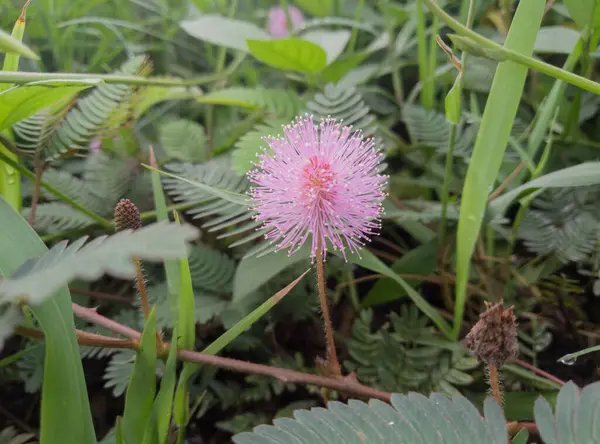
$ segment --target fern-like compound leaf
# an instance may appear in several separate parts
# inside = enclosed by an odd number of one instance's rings
[[[40,154],[44,160],[52,160],[58,158],[67,152],[77,150],[86,150],[91,140],[95,137],[123,125],[131,116],[134,112],[132,100],[135,87],[128,85],[103,83],[94,88],[88,95],[78,100],[74,106],[67,110],[64,103],[59,106],[55,106],[29,118],[15,126],[15,132],[18,136],[17,147],[21,150],[31,154]],[[128,75],[145,75],[149,73],[151,66],[145,57],[140,56],[127,61],[115,74]]]
[[[351,399],[347,404],[335,401],[329,403],[327,408],[313,408],[309,410],[295,410],[293,419],[287,418],[275,419],[272,426],[258,426],[251,432],[244,432],[234,436],[233,441],[237,444],[371,444],[401,444],[426,443],[449,444],[478,444],[485,443],[504,444],[508,443],[508,435],[502,410],[495,401],[489,398],[485,401],[485,417],[464,397],[457,395],[450,399],[443,395],[433,394],[428,398],[415,392],[405,395],[393,394],[391,400],[391,405],[378,400],[372,400],[367,403]]]
[[[564,444],[569,444],[573,443],[584,444],[600,442],[600,430],[597,426],[600,422],[600,382],[596,382],[580,389],[571,380],[561,388],[558,395],[554,415],[548,402],[542,396],[537,399],[534,406],[534,414],[536,423],[542,439],[545,443]]]
[[[196,122],[184,119],[177,119],[162,124],[159,129],[159,137],[161,145],[166,154],[169,159],[192,162],[200,162],[206,158],[207,146],[207,140],[204,128]]]
[[[529,250],[539,255],[555,254],[561,261],[580,261],[588,257],[590,253],[596,249],[598,229],[600,228],[597,209],[593,205],[597,195],[595,187],[548,189],[534,201],[531,209],[527,212],[519,229],[518,236]]]
[[[122,278],[134,278],[136,271],[131,258],[135,257],[150,261],[181,258],[187,254],[187,243],[199,234],[193,226],[164,223],[157,223],[135,231],[126,230],[109,237],[104,235],[84,245],[88,237],[83,237],[68,246],[66,241],[56,245],[43,256],[25,262],[11,278],[0,281],[0,302],[8,302],[24,297],[29,303],[36,304],[53,295],[60,287],[77,278],[88,280],[95,280],[105,273]]]

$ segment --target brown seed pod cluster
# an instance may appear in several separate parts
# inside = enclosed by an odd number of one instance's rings
[[[126,229],[130,229],[135,230],[141,228],[142,224],[139,211],[135,204],[133,204],[129,199],[121,199],[115,207],[114,216],[115,230],[119,232]]]
[[[480,314],[480,319],[473,327],[465,339],[465,344],[474,354],[479,359],[487,364],[493,364],[499,368],[507,362],[516,359],[518,355],[517,328],[517,321],[513,311],[513,306],[505,309],[503,301],[497,303],[485,302],[486,310]]]

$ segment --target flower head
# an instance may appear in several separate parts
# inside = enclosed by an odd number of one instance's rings
[[[363,140],[360,131],[355,131],[349,126],[343,126],[332,119],[322,120],[320,124],[314,124],[312,117],[306,116],[283,128],[284,136],[278,138],[268,137],[266,141],[270,149],[259,155],[258,167],[247,174],[254,186],[251,192],[256,217],[268,230],[266,237],[278,244],[278,249],[287,248],[292,255],[312,235],[311,257],[315,257],[319,248],[324,257],[328,241],[346,257],[346,248],[351,252],[358,252],[371,235],[378,233],[387,177],[377,173],[383,155],[376,150],[372,139]]]
[[[285,11],[282,7],[274,7],[269,10],[267,25],[268,31],[271,36],[279,38],[287,36],[290,32]],[[301,11],[297,8],[289,5],[288,10],[292,27],[293,29],[297,28],[304,23],[304,17]]]

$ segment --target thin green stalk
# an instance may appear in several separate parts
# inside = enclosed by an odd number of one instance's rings
[[[423,0],[416,0],[415,4],[417,12],[417,29],[418,51],[419,78],[421,85],[421,92],[420,96],[422,106],[428,109],[432,108],[434,104],[430,100],[431,95],[429,92],[430,83],[429,78],[434,74],[429,72],[429,67],[427,51],[427,43],[426,32],[425,15],[423,9]]]
[[[286,17],[286,26],[290,33],[291,32],[293,28],[293,22],[291,18],[289,10],[289,6],[287,0],[280,0],[280,3]]]
[[[440,23],[438,18],[434,16],[432,26],[432,30],[429,43],[428,62],[428,76],[426,80],[429,87],[423,90],[423,94],[428,94],[427,101],[433,109],[435,102],[435,86],[437,62],[438,48],[436,37],[440,27]]]
[[[42,180],[40,182],[40,186],[53,195],[78,211],[94,220],[94,221],[105,229],[113,230],[113,223],[90,211],[56,189],[46,182]],[[34,181],[36,180],[36,175],[6,155],[0,150],[0,159],[4,162],[20,172],[23,175]],[[0,142],[6,144],[2,137],[0,135]]]
[[[356,42],[358,37],[358,28],[353,26],[350,40],[348,46],[348,50],[350,53],[354,52],[356,46]],[[360,22],[365,3],[365,0],[359,0],[358,3],[354,18],[355,22]]]
[[[447,223],[447,209],[448,205],[450,184],[452,177],[452,170],[455,142],[457,131],[457,124],[450,124],[450,134],[447,154],[446,154],[444,178],[441,198],[442,202],[440,221],[438,232],[439,244],[440,248],[444,248],[446,235]]]
[[[440,223],[438,235],[440,248],[444,248],[445,243],[447,220],[447,208],[449,197],[449,191],[452,174],[453,155],[457,130],[457,124],[451,124],[451,128],[449,142],[448,151],[446,155],[445,170],[442,195],[442,206]],[[469,0],[469,3],[465,22],[467,29],[471,28],[473,23],[474,18],[475,0]],[[463,76],[460,71],[457,86],[458,90],[457,97],[461,98],[462,94]],[[463,71],[465,70],[468,54],[464,51],[461,56],[461,63]],[[459,103],[459,115],[460,113],[460,101]]]
[[[460,36],[467,37],[481,46],[477,48],[470,47],[469,50],[477,51],[481,50],[480,55],[486,57],[501,61],[510,60],[522,65],[566,82],[583,89],[600,95],[600,83],[595,82],[586,78],[549,64],[506,48],[478,34],[467,28],[444,11],[432,0],[418,0],[425,3],[431,11]]]
[[[356,286],[354,273],[351,266],[349,265],[347,275],[349,286],[349,297],[355,312],[359,313],[361,309],[360,303]]]

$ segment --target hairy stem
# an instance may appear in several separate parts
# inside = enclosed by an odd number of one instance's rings
[[[140,298],[141,304],[145,319],[147,320],[150,314],[150,307],[148,299],[146,286],[144,274],[141,262],[139,259],[134,259],[134,262],[136,270],[136,276],[135,281],[137,292]]]
[[[327,357],[327,363],[329,371],[335,376],[341,377],[341,368],[337,356],[331,320],[329,311],[327,294],[326,293],[324,263],[323,258],[321,241],[319,240],[317,248],[316,259],[318,290],[319,296],[324,322],[324,327],[326,343]]]
[[[502,407],[503,405],[502,394],[498,372],[497,366],[491,362],[487,366],[489,382],[493,397],[495,398],[499,406]]]

